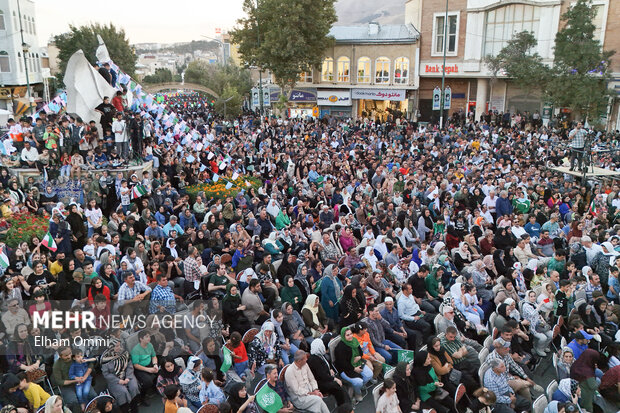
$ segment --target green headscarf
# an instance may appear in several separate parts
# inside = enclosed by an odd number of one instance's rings
[[[364,363],[363,359],[358,360],[360,361],[355,361],[355,357],[362,356],[359,354],[360,346],[358,341],[355,337],[351,340],[346,340],[345,335],[346,331],[351,329],[347,327],[343,327],[340,334],[342,342],[343,342],[350,347],[352,352],[351,363],[354,367],[360,366]]]

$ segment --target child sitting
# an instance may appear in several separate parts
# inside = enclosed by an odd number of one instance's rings
[[[249,361],[246,349],[241,336],[239,332],[235,331],[231,335],[226,347],[232,351],[233,363],[236,372],[243,381],[246,377],[246,370],[248,369]]]
[[[41,386],[33,382],[29,382],[27,376],[26,372],[21,372],[16,375],[20,381],[19,388],[24,394],[32,407],[36,411],[42,406],[43,406],[50,396]]]
[[[88,395],[90,391],[92,379],[90,372],[91,368],[89,363],[97,360],[95,358],[85,359],[82,349],[73,349],[73,362],[69,369],[69,380],[77,380],[75,387],[77,398],[83,410],[84,410],[88,401]]]

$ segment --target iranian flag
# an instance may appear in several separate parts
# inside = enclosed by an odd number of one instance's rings
[[[146,188],[142,185],[139,184],[135,186],[134,187],[131,192],[131,199],[136,199],[141,197],[147,194],[147,192]]]
[[[4,268],[8,268],[9,264],[9,260],[5,252],[5,249],[3,248],[1,249],[0,250],[0,266]]]
[[[589,213],[593,215],[595,217],[597,216],[597,212],[598,212],[593,198],[589,207]]]
[[[50,250],[54,252],[57,250],[57,245],[54,238],[51,235],[48,231],[41,242],[42,245],[46,247]]]

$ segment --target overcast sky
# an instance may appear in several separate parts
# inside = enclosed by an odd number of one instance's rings
[[[243,0],[105,0],[101,1],[85,0],[35,0],[36,10],[37,30],[40,46],[45,46],[51,36],[68,31],[70,24],[81,25],[92,22],[107,23],[111,22],[124,29],[131,44],[150,42],[168,43],[200,40],[202,35],[214,38],[216,28],[227,30],[232,29],[237,19],[243,16],[242,6]]]

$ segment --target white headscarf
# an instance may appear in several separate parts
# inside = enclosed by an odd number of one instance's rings
[[[376,242],[374,243],[374,247],[381,255],[384,260],[385,258],[388,253],[387,246],[385,242],[385,237],[384,235],[380,235],[376,238]]]
[[[181,385],[189,386],[193,384],[197,381],[200,381],[200,373],[193,370],[197,363],[201,363],[202,362],[200,358],[194,356],[190,356],[188,360],[187,367],[179,377],[179,381]]]
[[[367,260],[373,271],[376,270],[376,265],[378,261],[377,257],[374,254],[374,247],[372,246],[367,246],[364,253],[363,260]],[[373,252],[373,254],[370,253]]]

